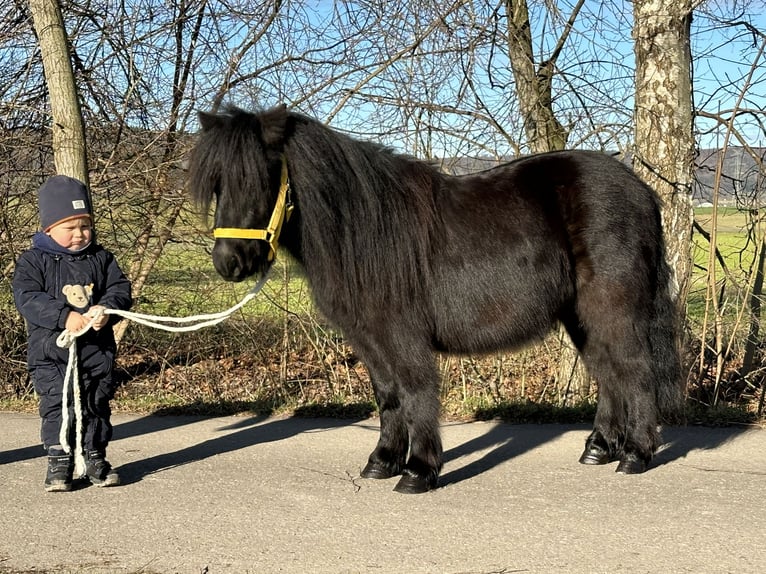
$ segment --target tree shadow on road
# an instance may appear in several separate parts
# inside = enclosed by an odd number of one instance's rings
[[[170,453],[166,453],[122,465],[118,468],[125,484],[139,481],[145,476],[258,444],[286,440],[302,433],[329,430],[349,425],[369,417],[361,412],[357,417],[344,419],[321,417],[304,418],[298,416],[284,419],[272,418],[268,415],[243,416],[232,425],[220,428],[221,435]],[[483,452],[481,456],[443,474],[440,480],[441,486],[455,484],[472,478],[558,438],[568,431],[583,431],[583,441],[591,426],[579,424],[516,425],[505,423],[498,423],[489,427],[485,433],[445,451],[444,458],[454,468],[461,458]],[[750,430],[748,426],[719,428],[699,427],[672,427],[664,430],[665,445],[653,460],[649,470],[685,458],[691,451],[714,449]],[[202,416],[162,416],[150,415],[116,425],[115,440],[174,429],[183,432],[182,427],[210,418]],[[45,456],[40,444],[0,452],[0,465],[18,462]],[[372,435],[377,433],[377,424],[369,427]],[[574,461],[581,453],[577,450],[571,453]],[[370,451],[374,448],[375,440],[371,435]]]
[[[139,481],[146,476],[166,470],[200,461],[218,455],[265,443],[285,440],[303,433],[330,430],[352,424],[359,419],[304,418],[296,417],[281,419],[271,419],[263,414],[258,416],[244,417],[233,424],[216,430],[226,433],[221,435],[173,452],[165,453],[122,465],[118,468],[123,484],[128,484]],[[144,421],[150,424],[153,421]]]

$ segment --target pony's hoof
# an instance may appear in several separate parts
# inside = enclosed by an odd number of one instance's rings
[[[395,476],[399,473],[394,473],[386,467],[369,461],[362,471],[360,476],[363,478],[374,479],[387,479]]]
[[[397,484],[393,491],[404,494],[419,494],[427,492],[436,486],[435,481],[433,482],[418,476],[408,474],[404,474]]]
[[[613,461],[608,451],[593,442],[589,442],[586,446],[579,460],[580,464],[591,465],[603,465]]]
[[[647,467],[647,462],[642,459],[638,456],[634,454],[626,454],[620,461],[616,469],[616,473],[621,474],[640,474],[646,471]]]

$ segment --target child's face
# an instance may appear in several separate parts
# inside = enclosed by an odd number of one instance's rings
[[[92,236],[92,225],[89,217],[79,217],[81,218],[70,219],[55,225],[46,232],[56,243],[65,248],[74,251],[80,250],[85,247],[90,243]]]

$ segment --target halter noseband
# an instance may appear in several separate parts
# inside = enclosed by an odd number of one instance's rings
[[[276,254],[279,236],[284,222],[289,220],[294,207],[290,197],[290,185],[288,175],[286,156],[282,155],[281,179],[279,192],[275,206],[266,229],[224,228],[215,228],[213,232],[215,238],[257,239],[267,241],[270,247],[268,260],[272,261]]]

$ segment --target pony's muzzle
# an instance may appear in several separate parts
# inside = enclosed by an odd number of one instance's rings
[[[216,240],[212,253],[212,258],[215,269],[225,280],[238,282],[243,280],[255,272],[245,255],[242,248],[238,245],[239,241],[233,240]]]

